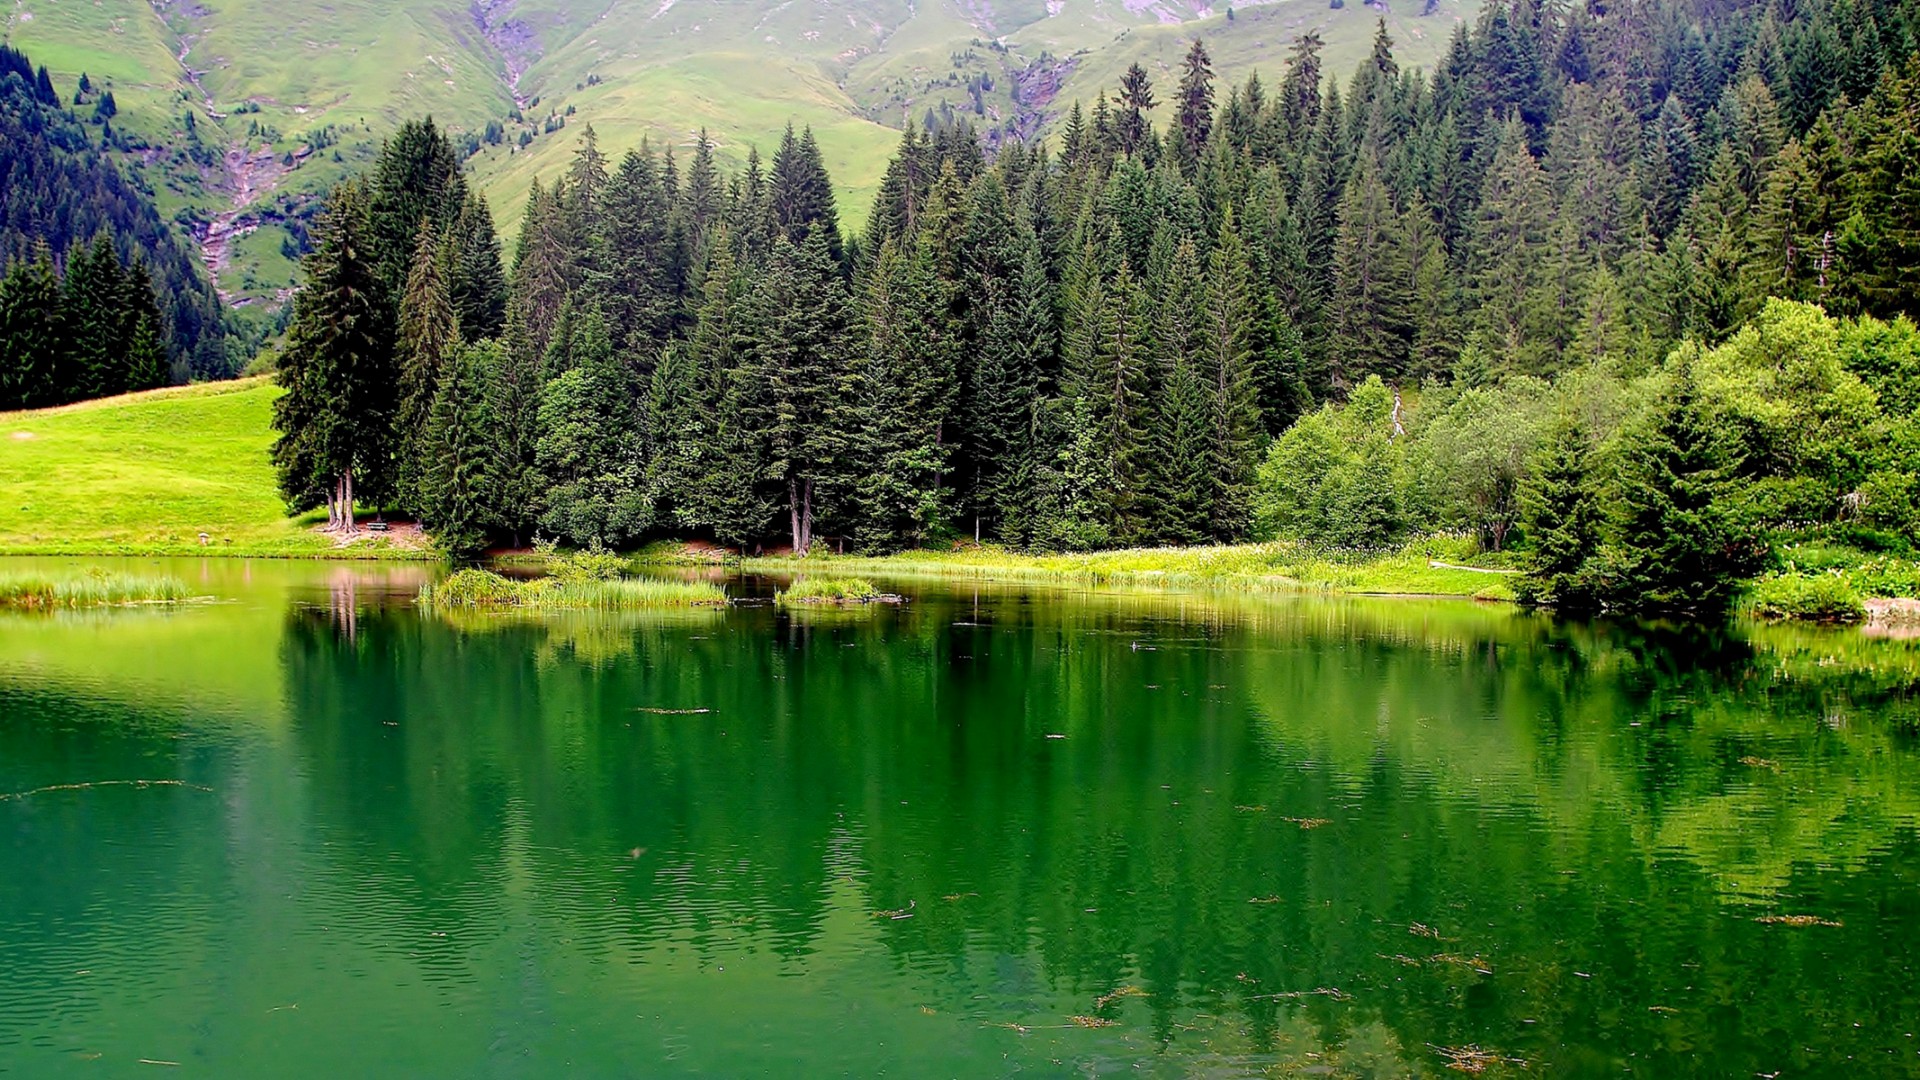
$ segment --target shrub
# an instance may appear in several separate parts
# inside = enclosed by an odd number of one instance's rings
[[[1860,597],[1844,578],[1836,574],[1803,574],[1791,573],[1765,579],[1757,583],[1748,594],[1748,608],[1753,615],[1766,619],[1838,623],[1856,623],[1865,617],[1865,607]]]
[[[860,578],[810,577],[802,577],[786,590],[777,593],[776,600],[781,603],[868,603],[879,599],[881,594],[873,582]]]

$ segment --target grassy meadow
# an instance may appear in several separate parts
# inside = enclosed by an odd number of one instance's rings
[[[169,389],[37,411],[0,414],[0,552],[19,554],[218,554],[311,557],[405,557],[383,538],[365,538],[345,549],[311,530],[312,520],[289,520],[278,493],[268,454],[272,441],[271,404],[279,390],[263,378]]]

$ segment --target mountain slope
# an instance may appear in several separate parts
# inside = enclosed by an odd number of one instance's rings
[[[723,168],[739,167],[753,145],[769,153],[787,122],[814,127],[839,187],[844,222],[859,226],[901,125],[930,113],[967,115],[982,127],[1026,134],[1044,130],[1075,99],[1088,101],[1135,61],[1147,67],[1169,100],[1178,61],[1194,36],[1206,37],[1223,80],[1237,81],[1258,67],[1277,79],[1288,44],[1311,29],[1324,37],[1326,70],[1343,75],[1367,51],[1377,18],[1385,18],[1403,66],[1431,65],[1457,22],[1475,15],[1479,0],[1442,0],[1428,16],[1356,3],[1336,10],[1324,0],[1289,0],[1216,8],[1199,0],[648,0],[620,5],[597,0],[339,0],[321,6],[272,0],[16,0],[4,24],[7,40],[45,60],[66,95],[82,73],[116,93],[123,130],[165,213],[204,243],[224,293],[239,303],[271,305],[286,297],[313,198],[370,157],[379,140],[407,117],[427,113],[468,138],[472,172],[511,234],[533,175],[554,173],[575,148],[580,124],[592,122],[610,155],[646,139],[685,148],[703,126],[718,140]]]

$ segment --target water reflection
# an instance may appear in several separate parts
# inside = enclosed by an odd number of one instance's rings
[[[665,617],[423,619],[385,571],[286,568],[215,611],[244,659],[262,634],[274,648],[264,679],[227,677],[226,708],[114,692],[151,678],[112,649],[84,684],[57,662],[0,677],[0,791],[133,774],[190,778],[213,792],[112,789],[0,802],[9,873],[0,885],[0,938],[15,976],[0,988],[0,1066],[43,1073],[88,1052],[129,1067],[143,1056],[240,1076],[269,1047],[288,1073],[874,1074],[1437,1075],[1454,1059],[1499,1075],[1914,1075],[1920,800],[1912,741],[1919,670],[1912,644],[1806,631],[1566,624],[1479,605],[920,588],[914,604],[854,618],[799,616],[768,607]],[[0,658],[48,646],[45,627],[0,624]],[[198,616],[156,624],[191,644]]]

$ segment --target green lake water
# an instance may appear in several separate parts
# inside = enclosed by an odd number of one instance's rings
[[[175,574],[218,601],[179,609],[0,617],[0,1074],[40,1077],[1453,1076],[1455,1060],[1500,1077],[1920,1077],[1920,650],[1853,631],[1572,624],[1464,602],[1263,598],[890,582],[906,607],[790,614],[764,605],[695,613],[445,621],[411,608],[422,567],[181,560],[118,563]]]

